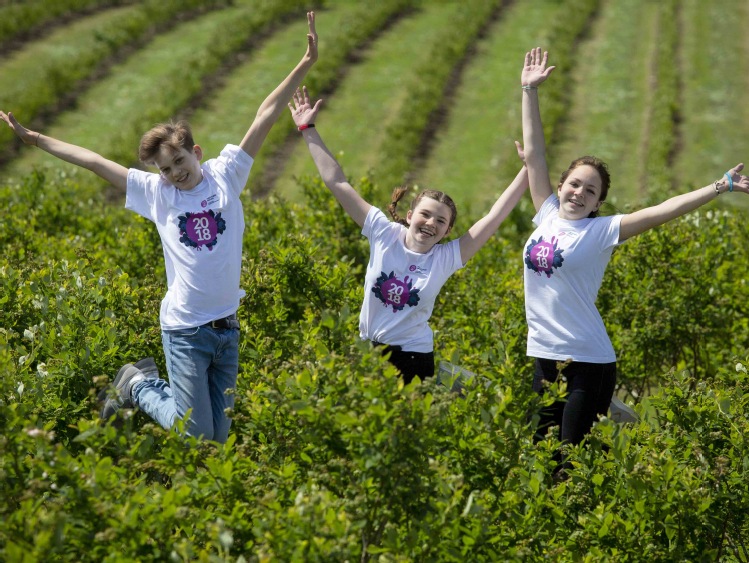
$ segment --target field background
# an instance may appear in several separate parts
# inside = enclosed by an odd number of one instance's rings
[[[740,131],[748,116],[749,41],[741,37],[715,39],[714,32],[729,21],[733,30],[749,26],[749,5],[739,0],[711,2],[630,0],[575,2],[536,0],[525,2],[382,2],[375,10],[351,0],[329,0],[317,8],[321,63],[308,76],[312,95],[326,98],[317,126],[353,181],[366,175],[387,188],[406,181],[447,191],[461,203],[483,209],[509,183],[517,167],[512,140],[521,138],[519,76],[524,51],[541,44],[559,67],[540,94],[554,176],[575,156],[593,153],[609,163],[613,178],[611,203],[640,205],[648,195],[681,192],[707,183],[749,154],[749,137]],[[272,8],[277,3],[236,0],[230,4],[203,1],[203,12],[190,7],[122,40],[112,32],[140,8],[137,2],[92,2],[85,13],[40,22],[13,41],[13,29],[7,30],[0,70],[5,85],[0,94],[0,106],[30,126],[137,166],[134,156],[138,135],[154,122],[188,116],[207,155],[216,155],[223,145],[241,139],[263,98],[297,61],[304,46],[305,25],[299,7]],[[303,145],[285,117],[260,155],[250,188],[257,196],[274,192],[293,197],[300,192],[295,178],[316,173]],[[58,169],[60,164],[36,151],[21,149],[7,130],[1,132],[3,175],[15,177],[40,166]],[[61,78],[69,67],[77,76]]]
[[[243,196],[247,221],[243,244],[240,367],[230,442],[220,446],[161,429],[135,410],[101,425],[96,398],[123,364],[152,355],[164,375],[158,315],[165,277],[161,243],[151,224],[123,208],[124,195],[91,175],[21,145],[6,126],[0,129],[0,560],[10,562],[245,561],[513,561],[614,562],[749,561],[749,232],[744,194],[724,195],[698,211],[629,241],[614,253],[599,294],[598,304],[617,353],[617,395],[635,409],[640,420],[628,425],[603,417],[581,447],[562,446],[551,434],[534,444],[537,413],[547,399],[566,393],[560,384],[542,400],[531,391],[532,364],[526,356],[521,253],[533,212],[526,197],[477,256],[444,285],[432,318],[436,358],[478,374],[457,396],[446,379],[403,386],[394,368],[356,334],[368,244],[319,180],[289,116],[284,115],[266,140]],[[609,162],[613,183],[608,211],[626,211],[711,182],[748,155],[749,6],[745,0],[471,0],[455,1],[143,0],[0,0],[0,106],[31,128],[90,148],[132,167],[141,133],[159,121],[186,116],[208,158],[243,137],[260,103],[304,54],[307,8],[316,9],[321,57],[304,82],[326,102],[316,125],[357,188],[370,202],[384,207],[392,187],[405,182],[444,190],[456,198],[460,211],[455,232],[461,233],[488,208],[519,168],[513,140],[520,138],[520,69],[525,51],[537,45],[547,48],[557,69],[539,93],[554,176],[574,157],[591,152]],[[566,481],[552,477],[561,450],[571,463]]]

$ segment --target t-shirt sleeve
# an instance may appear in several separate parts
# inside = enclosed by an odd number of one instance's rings
[[[153,210],[156,191],[160,181],[159,175],[132,168],[128,170],[125,207],[152,221],[154,220]]]
[[[455,239],[445,244],[446,250],[447,248],[449,258],[448,263],[449,271],[452,273],[464,267],[460,251],[460,243],[459,239]]]
[[[209,161],[212,173],[222,178],[225,184],[229,186],[235,195],[239,195],[246,185],[248,180],[251,168],[254,162],[253,158],[237,145],[227,144],[218,157]]]
[[[361,233],[371,241],[378,237],[392,225],[392,222],[386,217],[382,211],[372,205],[364,221]]]
[[[600,238],[602,246],[601,251],[607,250],[608,248],[619,245],[620,225],[623,217],[620,213],[616,215],[610,216],[600,218],[601,232]]]
[[[533,219],[533,223],[538,227],[551,215],[558,212],[560,207],[558,197],[553,192],[544,202]]]

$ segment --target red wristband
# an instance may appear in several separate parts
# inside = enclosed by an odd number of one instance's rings
[[[302,131],[309,128],[315,128],[315,125],[312,123],[308,124],[305,124],[298,126],[298,130],[301,131]]]

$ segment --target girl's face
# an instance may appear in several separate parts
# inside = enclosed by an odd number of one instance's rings
[[[195,188],[202,180],[202,170],[200,164],[202,157],[202,149],[196,144],[192,151],[181,148],[177,151],[163,144],[153,162],[159,170],[163,178],[180,190],[189,191]]]
[[[599,172],[591,165],[581,165],[572,170],[564,182],[558,188],[558,195],[560,202],[559,218],[570,220],[576,220],[587,218],[592,212],[597,211],[602,203],[600,196],[602,189],[602,182]]]
[[[420,253],[426,253],[451,231],[450,222],[452,218],[452,211],[448,205],[427,197],[423,197],[413,210],[409,210],[406,218],[409,224],[408,230],[406,234],[406,246],[409,250]]]

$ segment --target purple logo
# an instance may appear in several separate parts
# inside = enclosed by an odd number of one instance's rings
[[[419,294],[419,289],[413,288],[413,283],[406,276],[403,281],[396,278],[393,271],[389,275],[382,272],[371,291],[383,302],[384,306],[392,306],[394,313],[403,309],[405,305],[416,306],[420,299]]]
[[[185,215],[179,217],[180,241],[187,246],[202,250],[203,245],[210,250],[217,244],[218,239],[218,235],[224,232],[226,228],[226,221],[221,217],[221,212],[215,214],[213,210],[209,210],[198,213],[185,213]]]
[[[564,260],[562,256],[563,250],[557,248],[558,239],[553,236],[550,242],[544,240],[541,236],[538,241],[532,240],[526,249],[525,258],[525,264],[539,275],[543,273],[550,278],[555,268],[560,268]]]
[[[206,200],[203,200],[201,203],[201,207],[205,208],[208,204]]]

